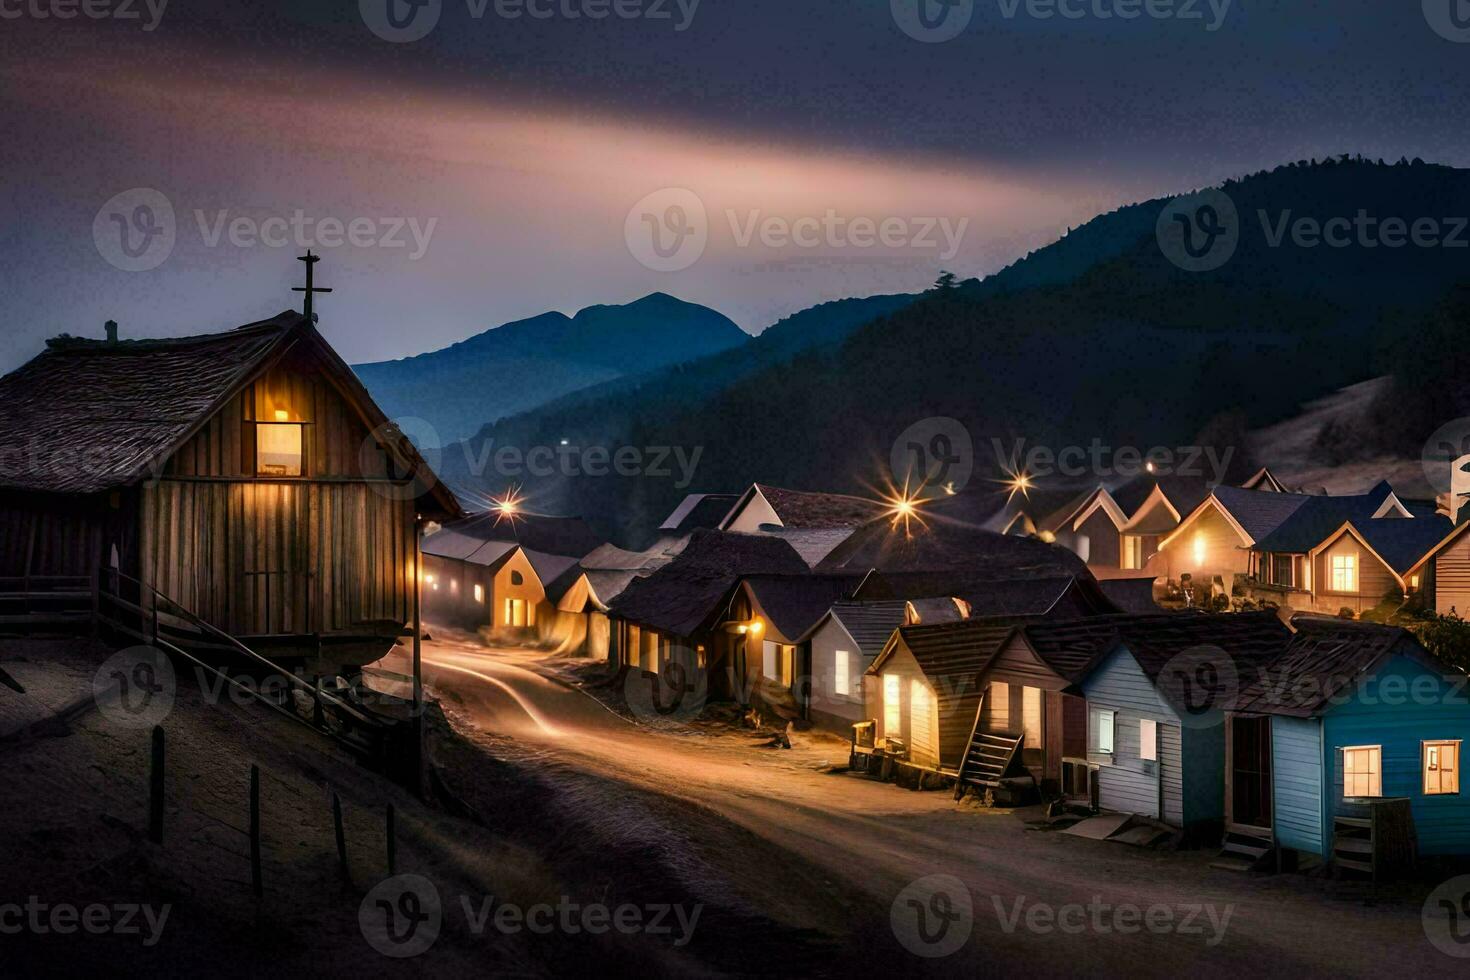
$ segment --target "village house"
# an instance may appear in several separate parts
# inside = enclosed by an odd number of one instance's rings
[[[871,601],[844,600],[833,603],[823,616],[800,638],[809,651],[811,679],[808,717],[814,728],[847,737],[851,737],[853,725],[872,718],[866,706],[875,700],[864,688],[867,669],[881,652],[894,632],[909,620],[909,601],[895,599]]]
[[[167,339],[121,340],[111,322],[102,341],[59,336],[37,357],[0,381],[0,422],[14,451],[0,470],[0,571],[11,587],[28,595],[44,584],[75,580],[116,598],[106,606],[118,618],[128,608],[193,615],[270,655],[309,663],[314,674],[349,673],[385,654],[415,617],[419,530],[426,522],[456,519],[460,506],[304,314],[288,312],[223,333]]]
[[[1465,698],[1466,674],[1435,659],[1404,629],[1299,614],[1293,621],[1295,633],[1283,654],[1242,691],[1231,706],[1224,792],[1230,832],[1260,842],[1257,856],[1272,848],[1368,873],[1403,861],[1405,841],[1416,841],[1419,855],[1470,855],[1470,800],[1461,787],[1461,747],[1470,736],[1470,702]]]
[[[1187,576],[1197,585],[1228,595],[1233,589],[1236,578],[1256,576],[1261,557],[1253,550],[1259,542],[1276,530],[1314,497],[1275,490],[1267,491],[1219,486],[1158,543],[1158,561],[1150,567],[1157,574],[1177,583]]]
[[[633,578],[609,606],[611,625],[610,658],[613,662],[663,677],[672,663],[678,663],[679,695],[745,702],[764,665],[763,633],[768,625],[739,584],[743,577],[755,575],[804,575],[808,570],[806,563],[787,542],[778,537],[696,529],[678,556],[646,576]]]
[[[555,644],[558,650],[607,656],[607,607],[578,561],[603,543],[581,519],[522,513],[508,505],[446,525],[424,538],[424,611],[429,622],[473,631],[486,630],[499,642]]]
[[[1206,838],[1218,834],[1224,818],[1223,780],[1225,747],[1222,698],[1231,690],[1229,676],[1254,677],[1256,669],[1281,655],[1289,630],[1273,612],[1230,615],[1176,614],[1104,617],[1072,623],[1027,627],[1027,641],[1043,660],[1088,655],[1091,664],[1074,678],[1087,707],[1086,763],[1096,784],[1097,803],[1105,810],[1147,816]]]
[[[1292,609],[1335,614],[1345,609],[1356,615],[1375,608],[1391,596],[1396,603],[1424,589],[1433,590],[1436,564],[1429,560],[1456,527],[1433,503],[1400,497],[1386,481],[1363,495],[1308,497],[1284,522],[1252,545],[1252,594]]]
[[[772,535],[788,541],[810,566],[816,566],[855,531],[881,515],[885,505],[867,499],[840,494],[794,491],[754,483],[739,498],[719,524],[719,529],[727,532]]]

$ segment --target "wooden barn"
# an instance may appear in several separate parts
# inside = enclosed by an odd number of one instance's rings
[[[103,341],[60,336],[40,355],[0,381],[0,427],[7,447],[0,465],[0,572],[8,592],[30,595],[50,583],[78,580],[150,608],[182,609],[276,657],[320,659],[324,669],[368,663],[384,655],[414,616],[419,530],[423,522],[451,520],[461,513],[457,501],[376,405],[350,369],[303,314],[288,312],[228,332],[171,339],[118,341],[113,323]]]

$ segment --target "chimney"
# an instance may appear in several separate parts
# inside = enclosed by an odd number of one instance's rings
[[[110,344],[116,344],[118,341],[118,325],[116,321],[112,320],[108,320],[105,324],[106,342]]]

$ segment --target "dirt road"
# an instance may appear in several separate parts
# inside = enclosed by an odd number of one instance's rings
[[[655,845],[655,853],[680,865],[686,884],[790,929],[782,938],[817,937],[824,966],[890,966],[911,973],[1001,966],[1036,975],[1260,975],[1365,974],[1454,966],[1425,937],[1420,912],[1425,886],[1388,890],[1297,875],[1244,875],[1208,868],[1208,853],[1151,852],[1028,829],[1019,815],[954,803],[948,793],[920,793],[823,770],[846,759],[844,742],[802,738],[791,751],[760,746],[749,734],[630,722],[558,677],[554,665],[522,652],[488,650],[468,643],[440,642],[425,645],[425,684],[444,701],[453,723],[489,753],[535,773],[538,787],[556,797],[556,806],[622,829],[629,848]],[[637,866],[610,873],[639,875]]]

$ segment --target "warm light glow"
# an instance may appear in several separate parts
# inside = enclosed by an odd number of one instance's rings
[[[276,421],[281,422],[289,421],[290,417],[289,412],[283,409],[276,409],[274,412],[274,417]]]
[[[749,632],[754,635],[760,635],[764,629],[764,622],[758,617],[752,621],[749,628]]]
[[[1155,464],[1151,461],[1147,461],[1145,464],[1146,472],[1153,474],[1156,470]]]
[[[1193,555],[1195,564],[1197,568],[1204,564],[1206,555],[1206,542],[1202,534],[1196,534],[1193,539]]]
[[[262,423],[257,425],[257,450],[256,471],[259,476],[296,477],[303,475],[303,447],[302,426],[297,424]]]
[[[474,599],[476,603],[484,603],[484,590],[483,585],[477,583],[474,587]]]

